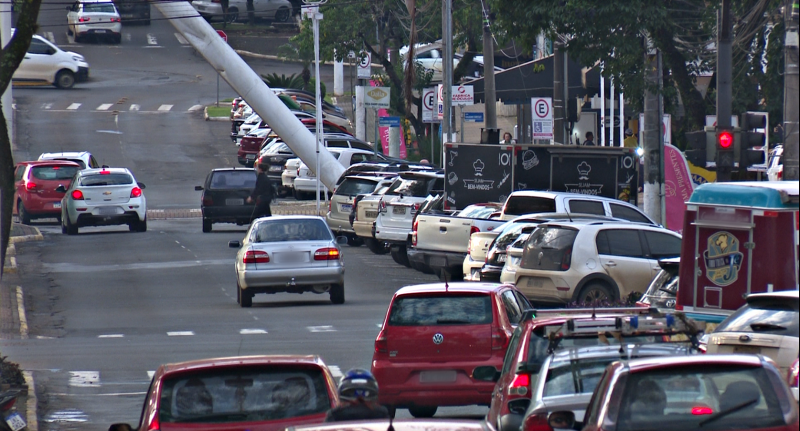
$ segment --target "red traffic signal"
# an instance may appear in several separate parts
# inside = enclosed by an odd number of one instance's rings
[[[733,140],[734,142],[733,136],[731,132],[726,130],[722,130],[717,135],[717,143],[720,149],[731,149],[733,145]]]

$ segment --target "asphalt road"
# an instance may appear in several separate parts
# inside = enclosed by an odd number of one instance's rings
[[[201,234],[200,219],[150,220],[147,233],[129,233],[125,227],[86,228],[72,238],[61,234],[58,224],[37,222],[45,241],[20,244],[17,249],[18,280],[24,291],[30,339],[0,340],[0,352],[33,373],[38,390],[40,430],[104,430],[113,422],[137,423],[152,370],[162,363],[216,356],[289,353],[318,354],[338,373],[353,367],[369,367],[374,342],[393,291],[406,284],[435,281],[433,277],[396,265],[389,256],[375,256],[365,248],[345,248],[346,276],[346,304],[334,307],[326,295],[286,294],[256,296],[251,310],[237,307],[233,268],[234,249],[227,248],[227,241],[243,237],[243,228],[216,225],[212,234]],[[228,122],[203,122],[202,111],[191,108],[215,103],[216,81],[212,70],[194,50],[183,46],[167,22],[154,20],[151,27],[125,27],[122,45],[72,44],[66,35],[61,2],[43,4],[41,35],[50,32],[58,44],[85,55],[92,68],[92,80],[66,92],[50,88],[16,88],[16,160],[27,160],[47,151],[89,150],[104,164],[129,167],[146,187],[149,208],[198,208],[199,194],[193,190],[211,168],[235,165],[235,148],[228,138]],[[258,73],[295,73],[300,66],[276,62],[250,61]],[[442,409],[438,416],[480,418],[487,410],[482,407]],[[220,92],[222,98],[235,96],[223,81]],[[332,83],[331,68],[323,67],[324,81]]]

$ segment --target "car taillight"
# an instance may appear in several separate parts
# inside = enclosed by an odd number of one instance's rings
[[[375,353],[388,354],[388,341],[382,331],[376,339],[375,344],[374,351]]]
[[[203,196],[202,200],[202,204],[205,206],[212,206],[213,204],[213,199],[209,196]]]
[[[412,213],[414,213],[418,211],[421,206],[421,204],[419,203],[414,203]]]
[[[247,264],[256,263],[269,263],[270,259],[268,253],[264,251],[258,250],[247,250],[243,258],[243,263]]]
[[[112,22],[121,22],[120,18],[113,18],[113,17],[109,20]]]
[[[508,391],[509,395],[526,395],[528,392],[528,388],[530,384],[530,375],[526,373],[520,373],[522,374],[517,374],[509,387]]]
[[[713,414],[713,410],[709,407],[705,406],[697,406],[691,408],[691,414],[694,415],[709,415]]]
[[[509,340],[508,335],[500,328],[494,328],[492,334],[492,350],[504,350],[506,347]]]
[[[379,207],[381,211],[385,211],[387,206],[385,201],[381,200],[379,206]]]
[[[570,269],[571,264],[572,252],[572,248],[570,247],[565,251],[561,261],[561,270],[565,271]]]
[[[158,413],[152,413],[152,418],[149,423],[147,429],[147,431],[160,431],[160,423],[158,415]]]
[[[470,231],[470,235],[474,233],[476,233],[480,232],[480,229],[476,226],[471,226]]]
[[[102,170],[98,173],[101,175],[110,175],[111,172],[107,170]]]
[[[328,212],[332,212],[332,200],[329,200],[328,203]]]
[[[79,22],[88,22],[90,21],[90,17],[80,17],[79,20]]]
[[[28,190],[32,190],[36,188],[37,186],[38,185],[32,182],[27,182],[26,185],[26,189]]]
[[[130,194],[130,198],[136,198],[141,196],[142,195],[142,191],[141,188],[137,187],[133,187]]]
[[[416,247],[417,243],[417,234],[418,222],[419,221],[415,220],[412,227],[412,246]]]
[[[790,369],[789,369],[787,381],[788,381],[790,387],[794,388],[798,388],[800,386],[799,382],[800,378],[800,359],[796,359],[794,363]]]
[[[548,417],[546,411],[545,413],[533,414],[526,417],[525,418],[521,428],[524,431],[553,431],[548,422]]]
[[[339,249],[334,247],[329,247],[316,250],[314,254],[314,260],[320,261],[321,260],[338,260],[340,255]]]
[[[81,190],[74,190],[71,194],[72,199],[75,200],[84,200],[84,196]]]

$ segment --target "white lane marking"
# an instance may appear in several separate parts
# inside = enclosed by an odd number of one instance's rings
[[[171,331],[166,333],[169,336],[191,336],[195,335],[193,331]]]
[[[80,423],[89,421],[88,415],[82,411],[77,409],[65,409],[67,410],[56,411],[49,414],[43,419],[44,422],[49,423]],[[61,395],[59,394],[51,394],[54,395]]]
[[[266,330],[262,329],[242,329],[238,332],[242,335],[251,335],[262,334],[266,334],[268,333]]]
[[[123,134],[123,132],[115,130],[96,130],[97,133],[115,134],[119,135]]]
[[[42,105],[42,109],[46,110],[50,110],[51,109],[53,104],[51,103],[46,103]]]
[[[162,104],[158,109],[158,111],[170,111],[174,105]]]
[[[113,106],[113,104],[102,104],[95,109],[99,111],[104,111],[109,109],[109,108]]]
[[[132,40],[132,35],[129,33],[125,33],[124,36],[125,40],[129,42]]]
[[[56,43],[53,32],[46,32],[45,34],[47,39],[52,43],[54,44]]]
[[[320,332],[333,332],[337,331],[330,325],[324,325],[322,326],[311,326],[307,327],[308,330],[313,333]]]
[[[147,373],[148,379],[151,381],[155,373],[155,370],[148,370]]]
[[[128,110],[133,111],[139,111],[140,109],[140,105],[136,104],[131,104],[130,109]]]
[[[101,386],[100,379],[99,371],[70,371],[70,376],[69,385],[75,387],[97,387]]]
[[[328,367],[332,375],[335,379],[340,379],[343,375],[342,371],[341,371],[340,367],[339,367],[335,365],[329,365]]]
[[[156,36],[152,34],[147,34],[147,39],[148,45],[158,45],[158,42]]]
[[[187,110],[190,112],[192,112],[197,111],[203,109],[203,106],[201,105],[194,105]]]
[[[67,397],[87,397],[120,396],[139,396],[147,394],[147,392],[117,392],[115,393],[84,394],[57,393],[49,393],[49,395]],[[86,420],[73,420],[60,419],[56,420],[45,420],[45,422],[86,422]]]
[[[81,103],[72,103],[65,109],[70,110],[77,110],[81,105]]]
[[[46,339],[50,340],[51,339],[55,339],[55,337],[45,336],[38,335],[37,334],[36,339]]]
[[[101,334],[103,335],[98,335],[98,338],[123,338],[124,336],[124,334]]]
[[[127,264],[95,265],[75,265],[66,263],[48,264],[43,265],[51,272],[64,273],[74,273],[88,271],[105,271],[128,270],[144,270],[146,269],[157,270],[194,267],[201,267],[213,265],[230,265],[230,259],[217,259],[213,260],[170,261],[164,262],[147,262]]]
[[[380,329],[382,329],[382,323],[378,323],[378,324],[375,325]]]
[[[180,44],[185,45],[189,44],[188,40],[182,35],[179,33],[174,33],[175,37],[176,37]]]

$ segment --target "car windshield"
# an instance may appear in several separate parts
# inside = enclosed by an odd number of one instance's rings
[[[578,231],[574,229],[557,226],[540,226],[531,234],[526,242],[521,263],[521,267],[528,269],[533,269],[555,271],[564,271],[570,268],[572,249]]]
[[[322,220],[314,219],[284,219],[270,220],[260,221],[255,228],[256,233],[255,238],[255,242],[259,243],[278,242],[305,241],[332,241],[333,237],[328,227]]]
[[[213,173],[209,187],[210,190],[218,190],[247,189],[251,190],[255,188],[257,176],[256,172],[252,170],[237,170],[233,171],[217,171]]]
[[[200,373],[183,374],[163,380],[160,394],[159,419],[162,423],[217,423],[273,420],[291,418],[323,413],[331,408],[325,377],[321,370],[313,368],[270,366],[247,368],[219,368]]]
[[[604,357],[600,358],[574,359],[564,361],[553,361],[548,368],[545,380],[544,392],[543,396],[547,397],[582,394],[591,394],[597,385],[607,365],[614,361],[619,360],[619,357]]]
[[[537,213],[552,213],[556,211],[556,206],[554,198],[536,197],[518,195],[520,196],[510,196],[505,204],[504,215],[521,215]]]
[[[400,178],[400,180],[394,183],[385,194],[388,195],[399,195],[401,194],[405,196],[416,197],[425,197],[429,194],[428,185],[429,178]]]
[[[784,299],[774,299],[762,301],[754,301],[745,305],[721,322],[714,332],[754,332],[785,336],[800,337],[800,325],[798,321],[798,306],[796,300],[791,301]]]
[[[32,169],[32,176],[37,179],[44,180],[71,180],[80,169],[80,167],[74,166],[37,166]]]
[[[504,253],[508,246],[518,239],[524,229],[528,229],[530,233],[536,225],[527,223],[515,223],[496,238],[492,247]]]
[[[658,429],[663,431],[753,429],[764,429],[786,425],[781,404],[788,404],[788,393],[782,397],[776,393],[774,382],[764,368],[750,368],[714,365],[710,366],[685,366],[678,368],[657,369],[632,373],[628,376],[620,402],[616,431],[650,430]]]
[[[378,181],[359,178],[346,178],[336,190],[335,194],[338,195],[353,196],[361,194],[367,194],[372,193]]]
[[[101,173],[92,174],[83,176],[80,181],[80,185],[89,187],[94,186],[104,186],[127,185],[133,184],[133,179],[130,175],[123,173],[109,173],[105,174]]]
[[[116,9],[112,3],[84,3],[84,13],[108,13],[112,14],[116,13]]]
[[[441,295],[407,296],[398,297],[393,303],[389,316],[388,324],[394,326],[420,326],[451,325],[455,324],[464,325],[487,324],[493,322],[491,296],[486,294],[464,295],[445,294]]]

